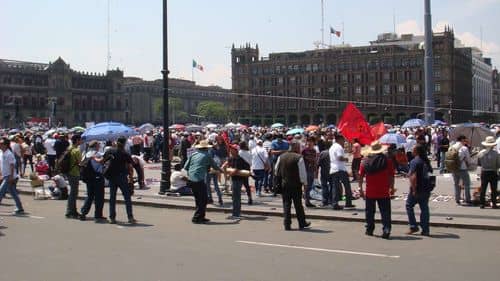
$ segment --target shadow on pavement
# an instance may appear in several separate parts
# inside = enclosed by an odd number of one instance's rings
[[[403,241],[411,241],[420,240],[424,239],[422,237],[414,236],[392,236],[391,234],[390,240]],[[380,237],[382,236],[378,236],[376,237]]]
[[[306,232],[308,233],[325,234],[331,233],[334,231],[326,230],[319,229],[312,228],[308,229],[304,229],[300,230],[301,229],[296,229],[296,231]]]
[[[443,233],[439,232],[437,233],[433,233],[429,236],[432,238],[439,239],[460,239],[460,236],[456,234],[448,233]]]
[[[244,220],[253,221],[264,221],[268,219],[268,217],[264,216],[242,216],[243,221]]]
[[[233,221],[223,222],[219,222],[211,221],[207,223],[203,224],[206,225],[234,225],[239,224],[240,221],[239,220],[235,220]]]
[[[117,225],[125,227],[152,227],[155,225],[143,223],[138,223],[140,222],[133,224],[131,224],[123,222],[118,222]]]

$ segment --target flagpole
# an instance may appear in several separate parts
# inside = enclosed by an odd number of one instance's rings
[[[345,43],[345,33],[344,20],[342,23],[342,45],[346,44]]]
[[[333,27],[330,27],[329,38],[330,40],[329,41],[330,45],[329,43],[329,48],[331,48],[332,44],[332,35],[331,28]]]
[[[192,80],[194,83],[194,67],[192,67]]]

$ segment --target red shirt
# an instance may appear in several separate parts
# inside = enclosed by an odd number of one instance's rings
[[[390,189],[389,191],[391,181],[390,179],[394,177],[394,169],[392,161],[388,159],[386,168],[383,170],[375,173],[369,174],[365,174],[364,165],[360,165],[359,173],[361,177],[366,176],[366,183],[365,194],[366,198],[373,199],[377,199],[390,198]]]

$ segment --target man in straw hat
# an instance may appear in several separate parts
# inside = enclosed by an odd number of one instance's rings
[[[481,143],[485,148],[479,154],[478,159],[481,166],[481,182],[480,203],[480,207],[482,210],[485,206],[485,195],[488,184],[490,184],[491,192],[491,205],[494,209],[498,208],[496,204],[497,202],[497,191],[498,175],[498,171],[500,167],[500,155],[494,148],[496,145],[496,141],[493,136],[489,136]]]
[[[394,189],[394,169],[393,162],[384,154],[386,147],[381,145],[380,141],[375,141],[362,152],[365,157],[360,166],[359,173],[359,188],[361,196],[365,199],[366,235],[372,236],[375,226],[375,204],[377,203],[381,214],[383,229],[382,238],[389,239],[391,230],[391,195]],[[363,191],[363,180],[366,176],[366,191]]]
[[[187,172],[188,178],[187,186],[191,189],[195,198],[196,209],[192,219],[192,222],[196,224],[201,224],[209,222],[209,219],[205,218],[207,201],[208,201],[207,187],[205,181],[206,175],[210,167],[221,172],[223,171],[220,168],[215,162],[213,158],[209,156],[208,149],[212,147],[207,140],[202,140],[194,147],[198,150],[190,155],[185,162],[184,168]]]

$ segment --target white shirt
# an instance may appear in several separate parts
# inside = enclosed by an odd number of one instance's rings
[[[182,177],[187,177],[187,174],[185,170],[180,170],[182,171],[173,171],[170,178],[170,183],[171,185],[170,190],[175,191],[176,191],[183,187],[187,185],[187,181]]]
[[[55,183],[57,188],[67,188],[68,184],[67,183],[63,177],[59,175],[57,175],[52,178],[52,179]]]
[[[9,150],[8,149],[4,152],[0,150],[0,164],[2,176],[2,178],[6,177],[11,175],[11,165],[15,165],[16,162],[14,154]],[[14,167],[14,178],[17,177],[16,169]]]
[[[500,137],[498,137],[496,141],[496,148],[497,152],[499,152],[500,154]]]
[[[254,148],[255,148],[257,144],[256,145],[256,141],[255,138],[250,138],[248,142],[248,146],[251,152]]]
[[[16,142],[11,142],[10,147],[11,145],[12,152],[13,152],[15,156],[22,157],[21,148],[20,144]]]
[[[44,145],[45,148],[47,153],[45,154],[50,155],[56,155],[56,152],[54,148],[55,140],[56,139],[50,138],[49,138],[45,140]]]
[[[244,150],[239,150],[239,153],[238,151],[239,156],[245,160],[245,162],[246,162],[250,165],[252,165],[252,155],[250,151]]]
[[[335,142],[334,142],[330,148],[329,150],[330,162],[330,174],[337,173],[335,172],[342,171],[347,171],[345,161],[341,161],[340,158],[346,157],[345,156],[344,148],[339,144]]]
[[[264,163],[269,161],[268,160],[268,154],[264,147],[262,146],[256,146],[251,152],[253,157],[252,160],[251,169],[254,170],[262,170],[265,168]]]

